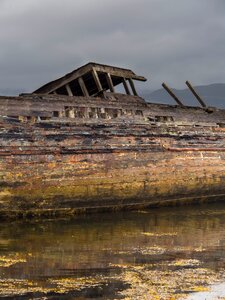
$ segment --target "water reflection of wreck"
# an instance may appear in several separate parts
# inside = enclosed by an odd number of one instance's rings
[[[225,167],[225,111],[214,108],[208,108],[202,100],[201,107],[187,107],[170,91],[178,105],[169,105],[148,103],[138,96],[133,80],[146,81],[144,77],[136,75],[130,70],[90,63],[56,80],[48,83],[31,94],[24,94],[17,97],[0,97],[0,142],[0,212],[6,214],[72,213],[83,211],[131,208],[197,201],[222,199],[225,195],[225,181],[224,177]]]
[[[163,299],[183,299],[186,294],[205,289],[211,284],[224,279],[225,255],[225,204],[213,204],[211,205],[201,206],[201,210],[196,206],[191,206],[185,209],[181,208],[174,209],[168,208],[137,212],[116,213],[112,216],[108,214],[94,214],[87,216],[78,216],[72,219],[65,218],[48,221],[30,221],[3,222],[0,231],[0,297],[24,299],[38,298],[55,299],[144,299],[146,294],[153,299],[158,295]],[[121,291],[126,297],[122,298]]]

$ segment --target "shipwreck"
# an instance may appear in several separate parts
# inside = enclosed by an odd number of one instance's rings
[[[144,77],[138,76],[130,70],[93,63],[88,64],[56,80],[46,84],[30,94],[22,94],[16,97],[0,96],[0,216],[62,215],[84,212],[140,208],[163,205],[220,200],[225,200],[225,110],[208,107],[187,81],[187,83],[199,102],[201,107],[185,106],[167,86],[163,85],[175,100],[177,105],[156,104],[147,102],[137,94],[134,81],[147,81]]]

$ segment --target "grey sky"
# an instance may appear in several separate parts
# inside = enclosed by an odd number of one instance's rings
[[[158,89],[163,81],[176,88],[184,88],[186,79],[197,85],[218,82],[225,82],[225,0],[219,0],[62,0],[0,0],[0,89],[19,89],[27,91],[32,91],[47,82],[63,75],[85,63],[91,61],[131,68],[140,75],[146,76],[150,81],[143,84],[145,88]]]

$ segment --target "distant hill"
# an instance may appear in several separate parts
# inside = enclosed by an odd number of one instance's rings
[[[215,83],[217,84],[213,84],[202,86],[198,86],[194,87],[197,92],[208,106],[222,107],[225,108],[225,83]],[[143,90],[142,95],[148,102],[167,103],[175,103],[173,99],[163,88],[158,90],[151,92],[153,91],[144,91]],[[173,91],[176,95],[184,104],[189,105],[197,106],[199,105],[197,101],[189,89],[188,88],[182,90],[172,89]]]

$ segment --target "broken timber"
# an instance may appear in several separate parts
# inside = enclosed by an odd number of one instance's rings
[[[194,89],[190,82],[188,81],[186,81],[186,84],[189,88],[195,97],[198,101],[202,107],[206,108],[207,107],[203,100],[202,99],[199,95]]]
[[[182,102],[180,100],[165,83],[162,83],[162,86],[169,94],[177,103],[178,105],[183,106],[184,106]]]

